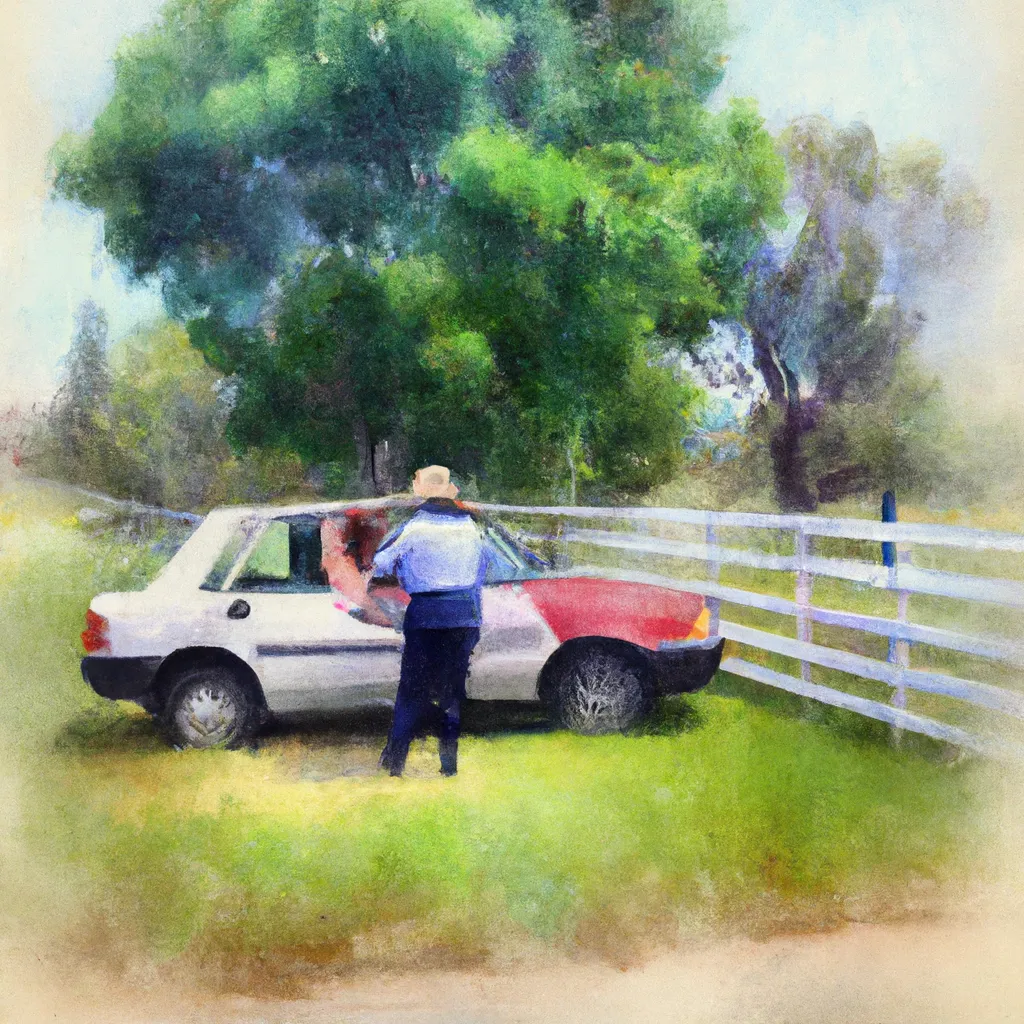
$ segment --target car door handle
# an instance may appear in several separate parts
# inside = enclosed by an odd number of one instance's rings
[[[245,619],[250,613],[250,606],[244,599],[236,599],[229,607],[227,611],[227,616],[232,619]]]

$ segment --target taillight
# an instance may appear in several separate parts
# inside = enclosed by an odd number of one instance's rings
[[[81,634],[81,640],[86,653],[92,653],[110,649],[110,642],[108,636],[109,622],[105,617],[95,612],[91,608],[86,611],[86,628]]]

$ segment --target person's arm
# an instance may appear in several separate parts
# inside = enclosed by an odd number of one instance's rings
[[[369,570],[360,572],[357,562],[356,542],[346,532],[343,526],[333,521],[326,521],[322,530],[323,556],[323,565],[338,596],[334,606],[361,621],[383,626],[392,626],[393,619],[368,592]]]
[[[373,558],[369,582],[369,587],[394,585],[394,580],[398,574],[399,564],[405,548],[403,534],[405,523],[383,540]]]

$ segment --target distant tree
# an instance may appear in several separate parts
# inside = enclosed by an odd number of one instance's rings
[[[110,403],[112,429],[119,458],[112,463],[106,482],[111,493],[173,508],[200,509],[227,501],[260,500],[302,487],[303,469],[296,459],[235,456],[226,438],[226,426],[233,404],[232,388],[190,344],[186,330],[174,321],[162,321],[138,330],[115,345],[110,356],[113,374]]]
[[[122,457],[108,479],[112,491],[146,502],[179,508],[197,508],[220,499],[218,483],[233,458],[223,430],[231,407],[218,390],[219,375],[206,365],[201,355],[190,346],[184,328],[172,322],[161,322],[140,330],[118,343],[112,353],[111,418],[115,441]]]
[[[70,349],[63,363],[59,386],[51,406],[49,417],[51,440],[50,460],[55,475],[70,482],[92,486],[102,486],[109,468],[116,456],[110,420],[110,397],[112,381],[107,359],[108,329],[106,313],[91,300],[85,300],[79,307],[74,319],[75,327]]]
[[[725,0],[478,0],[363,0],[339,5],[289,0],[171,0],[158,27],[126,41],[117,58],[114,96],[87,136],[63,141],[56,157],[58,192],[104,212],[107,248],[135,275],[159,274],[170,312],[188,319],[191,342],[238,388],[228,433],[236,447],[298,452],[307,463],[356,464],[364,488],[384,491],[404,480],[406,461],[443,458],[493,489],[566,488],[572,480],[612,489],[644,489],[672,474],[692,392],[656,364],[662,350],[694,345],[713,316],[742,312],[745,267],[781,214],[784,169],[753,106],[738,103],[715,115],[704,104],[724,73]]]
[[[786,246],[766,246],[753,263],[746,317],[752,339],[755,364],[766,382],[768,405],[763,413],[769,437],[777,500],[787,510],[813,510],[819,498],[835,499],[870,483],[896,485],[879,468],[900,460],[875,463],[839,429],[839,406],[869,406],[896,392],[895,376],[909,374],[916,381],[904,391],[932,393],[912,365],[911,347],[921,327],[920,289],[965,256],[965,244],[986,219],[986,204],[968,184],[953,186],[943,176],[945,161],[940,149],[925,143],[908,144],[880,155],[873,133],[863,123],[840,128],[819,116],[796,120],[779,139],[793,182],[793,195],[808,211],[797,237]],[[812,480],[806,440],[824,419],[830,419],[829,430],[814,442],[816,480]]]
[[[140,328],[107,350],[105,317],[93,304],[82,304],[72,348],[64,362],[63,381],[47,416],[0,416],[0,450],[18,450],[22,462],[34,472],[70,483],[92,487],[111,495],[166,507],[197,510],[228,501],[259,501],[285,493],[293,494],[305,489],[304,468],[296,455],[272,450],[235,454],[227,440],[226,425],[234,402],[233,388],[190,343],[186,329],[172,321],[162,321]]]

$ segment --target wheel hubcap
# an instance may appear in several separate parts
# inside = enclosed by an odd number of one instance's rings
[[[595,654],[576,666],[569,677],[564,708],[567,726],[581,732],[593,733],[623,729],[633,722],[641,710],[642,694],[639,682],[634,673],[616,657]]]
[[[182,732],[196,745],[212,745],[229,737],[233,731],[238,717],[238,708],[227,692],[215,686],[204,684],[189,691],[176,713],[175,718]]]

